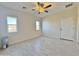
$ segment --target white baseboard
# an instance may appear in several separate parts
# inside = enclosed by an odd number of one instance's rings
[[[43,35],[45,37],[52,39],[59,39],[60,41],[60,38],[52,37],[47,36]]]
[[[40,36],[34,37],[30,39],[27,39],[26,41],[26,39],[22,41],[19,41],[8,45],[10,46],[21,43],[27,41],[38,38],[42,36],[41,34]]]

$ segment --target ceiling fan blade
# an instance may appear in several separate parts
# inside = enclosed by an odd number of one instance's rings
[[[35,11],[35,9],[32,9],[32,11]]]
[[[45,7],[43,8],[45,9],[51,7],[52,5],[51,4]]]
[[[39,5],[42,7],[44,7],[44,4],[42,3]]]
[[[39,2],[37,2],[37,3],[39,7],[41,3]]]
[[[45,10],[46,13],[49,13],[47,12],[49,11]]]
[[[44,4],[39,2],[37,2],[38,6],[44,7]]]
[[[37,13],[40,14],[40,12]]]

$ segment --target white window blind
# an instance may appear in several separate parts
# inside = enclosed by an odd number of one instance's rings
[[[8,28],[8,32],[17,32],[17,18],[15,17],[7,16],[7,22]]]
[[[40,30],[40,21],[36,21],[36,30]]]

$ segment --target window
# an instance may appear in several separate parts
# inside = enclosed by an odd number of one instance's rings
[[[36,30],[40,30],[40,21],[36,21]]]
[[[7,20],[8,28],[8,32],[17,32],[17,19],[18,18],[14,17],[7,16]]]

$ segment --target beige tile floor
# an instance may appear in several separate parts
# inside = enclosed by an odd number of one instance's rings
[[[71,41],[68,41],[56,39],[52,39],[45,37],[41,37],[31,40],[24,41],[24,42],[13,45],[6,49],[1,50],[0,48],[0,55],[4,55],[5,57],[5,55],[10,56],[79,56],[79,44]]]

